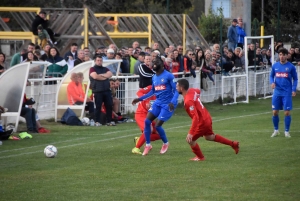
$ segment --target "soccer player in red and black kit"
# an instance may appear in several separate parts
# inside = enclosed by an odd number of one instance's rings
[[[142,132],[144,131],[145,120],[147,116],[148,111],[152,104],[156,98],[156,96],[153,96],[151,97],[140,102],[139,101],[138,107],[135,113],[135,119],[137,124],[141,130]],[[132,153],[137,154],[142,154],[142,151],[141,153],[140,149],[145,142],[146,142],[144,134],[143,132],[140,137],[135,137],[136,145],[132,150]],[[155,128],[155,121],[152,121],[151,128],[150,142],[151,141],[157,141],[155,140],[161,139]],[[137,93],[137,96],[140,97],[146,94],[150,91],[152,90],[152,85],[150,85],[144,88],[140,88]]]
[[[186,138],[186,141],[189,143],[192,150],[197,156],[189,160],[196,161],[201,161],[206,160],[196,140],[199,138],[204,136],[206,140],[218,142],[222,144],[228,145],[232,147],[237,155],[239,151],[239,142],[230,140],[220,135],[214,133],[212,127],[212,120],[210,115],[200,100],[200,90],[195,88],[189,88],[189,82],[185,79],[181,79],[177,81],[176,88],[179,94],[182,94],[184,98],[184,107],[189,116],[192,118],[192,125]]]

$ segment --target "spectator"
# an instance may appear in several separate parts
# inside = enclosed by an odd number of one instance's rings
[[[152,47],[152,50],[159,50],[159,43],[155,42]]]
[[[4,70],[8,69],[8,66],[5,60],[6,60],[6,57],[4,53],[0,52],[0,69],[2,66]]]
[[[48,42],[52,44],[53,44],[47,31],[48,30],[46,30],[41,26],[43,25],[39,25],[37,28],[38,32],[38,37],[41,42],[40,44],[41,48],[44,48],[45,46]]]
[[[27,51],[21,55],[21,62],[20,63],[24,61],[27,57],[28,52],[34,52],[35,50],[35,44],[31,43],[29,43],[27,49]],[[35,55],[33,60],[37,61],[38,59]]]
[[[144,63],[145,57],[145,53],[144,52],[140,52],[138,56],[138,58],[136,62],[135,61],[134,69],[134,73],[135,75],[139,75],[139,65],[143,63]]]
[[[240,48],[242,47],[236,47],[234,53],[233,60],[234,58],[234,66],[232,70],[235,71],[239,68],[238,67],[242,68],[243,66],[243,65],[242,61],[240,57],[242,49]]]
[[[84,61],[88,61],[92,60],[91,57],[90,51],[88,47],[84,47],[83,52],[84,50]]]
[[[149,55],[146,55],[143,63],[139,65],[139,69],[138,67],[139,73],[138,71],[139,79],[139,88],[144,88],[152,84],[152,78],[155,73],[152,69],[150,65],[151,65],[151,58],[153,58]]]
[[[180,63],[179,71],[177,72],[183,72],[184,68],[183,59],[183,47],[180,45],[178,45],[177,48],[178,51],[178,55]]]
[[[59,52],[55,47],[51,47],[49,50],[49,54],[48,52],[49,58],[46,60],[52,64],[50,66],[49,64],[47,71],[47,75],[51,77],[60,77],[64,76],[67,72],[68,68],[68,66],[64,58],[60,57]]]
[[[220,45],[218,44],[214,44],[213,47],[213,51],[218,52],[220,52]]]
[[[187,50],[186,53],[186,54],[183,58],[184,73],[185,77],[189,77],[189,74],[186,73],[189,73],[191,72],[192,62],[192,56],[193,52],[191,50]]]
[[[174,54],[172,64],[172,68],[171,72],[174,73],[178,73],[179,71],[180,65],[180,61],[178,53],[178,51],[176,48],[173,52],[173,56]],[[174,75],[174,77],[178,77],[178,75]]]
[[[165,70],[169,71],[169,73],[172,69],[172,59],[170,58],[165,58],[164,65]]]
[[[108,68],[113,75],[116,75],[117,73],[118,67],[118,63],[111,63],[113,64],[109,64],[109,65],[105,67]],[[107,60],[110,60],[115,59],[115,53],[113,49],[108,49],[107,52]],[[122,73],[121,69],[119,69],[119,74]]]
[[[151,52],[151,47],[147,47],[149,46],[145,47],[144,51],[146,51],[144,52],[150,54]]]
[[[231,26],[228,29],[227,35],[228,41],[228,49],[231,49],[233,52],[237,44],[237,32],[236,27],[237,23],[237,19],[233,19],[232,22]]]
[[[210,62],[206,64],[206,62],[201,69],[202,72],[206,74],[205,75],[209,77],[209,78],[213,83],[214,86],[215,84],[213,76],[213,71],[217,70],[215,68],[211,68],[211,66],[216,67],[212,65],[211,64],[211,60]]]
[[[51,47],[50,44],[46,44],[44,48],[43,47],[43,52],[45,53],[40,52],[42,53],[41,59],[40,57],[40,60],[45,61],[47,60],[49,55],[48,54]]]
[[[130,57],[130,73],[133,74],[134,74],[134,68],[135,64],[137,61],[139,53],[140,53],[138,49],[135,49]]]
[[[95,116],[96,126],[100,126],[100,115],[102,104],[103,103],[104,103],[106,110],[106,115],[107,125],[110,126],[114,126],[115,124],[112,120],[112,97],[110,89],[110,84],[109,80],[112,76],[112,74],[109,70],[108,68],[102,66],[103,61],[102,57],[98,56],[96,56],[95,61],[95,66],[90,68],[90,77],[92,92],[93,90],[95,100],[96,108]]]
[[[294,60],[295,54],[295,48],[291,47],[289,51],[289,52],[291,55],[291,61],[290,62],[296,61]]]
[[[21,59],[22,56],[21,55],[27,52],[27,49],[23,49],[22,51],[21,49],[21,52],[14,54],[10,63],[10,67],[12,67],[16,65],[21,63],[22,60]]]
[[[83,105],[85,97],[84,86],[82,86],[83,77],[83,73],[79,81],[79,77],[76,73],[72,73],[71,76],[71,82],[68,84],[67,89],[67,93],[68,101],[70,105]],[[90,119],[94,119],[94,103],[88,96],[86,102],[86,107],[89,111],[89,117]]]
[[[41,55],[40,50],[35,50],[34,52],[34,56],[35,56],[39,59],[36,61],[41,61]]]
[[[138,41],[134,41],[132,45],[132,48],[135,49],[139,47],[140,47],[139,42]]]
[[[68,71],[70,71],[74,66],[74,61],[78,58],[77,55],[77,51],[78,47],[77,43],[72,43],[71,47],[70,48],[70,52],[69,50],[66,54],[65,52],[64,58],[67,63],[68,67]]]
[[[33,52],[32,53],[31,51],[27,53],[27,58],[25,58],[25,60],[21,61],[23,62],[21,63],[26,62],[38,61],[38,58],[36,61],[34,57],[35,56]]]
[[[122,49],[120,52],[122,53],[119,54],[120,58],[118,56],[118,59],[121,59],[122,61],[120,67],[122,74],[128,74],[129,72],[129,62],[128,51],[126,49]],[[116,54],[116,58],[117,60],[117,55]]]
[[[110,44],[108,48],[111,49],[115,50],[114,51],[114,53],[117,53],[117,46],[114,44]]]
[[[237,46],[242,48],[243,50],[244,42],[244,38],[246,35],[246,33],[244,29],[243,28],[243,22],[241,21],[239,21],[237,27],[236,25],[237,37]]]
[[[167,57],[169,51],[169,47],[166,47],[164,51],[164,52],[163,56],[166,57]]]
[[[77,54],[77,58],[74,62],[74,67],[80,64],[81,63],[85,62],[84,58],[85,60],[85,57],[84,50],[80,50],[82,49],[78,50]]]
[[[300,62],[300,52],[298,47],[296,47],[295,50],[295,54],[294,59],[296,62]],[[299,65],[299,64],[298,63],[298,65]]]
[[[27,127],[27,133],[38,133],[36,125],[36,112],[34,108],[30,107],[27,106],[35,104],[35,103],[34,99],[30,99],[26,97],[26,94],[24,94],[23,101],[23,103],[21,111],[21,116],[25,118]]]
[[[255,47],[254,43],[252,43],[249,45],[248,56],[248,64],[249,66],[253,66],[254,64],[255,57],[254,59],[255,52],[253,51],[255,51]]]
[[[117,93],[116,92],[118,88],[120,83],[119,80],[117,80],[113,79],[112,81],[111,79],[111,88],[112,94],[113,106],[112,111],[114,120],[115,119],[117,119],[121,117],[121,114],[119,108],[120,110],[120,101],[116,96]]]
[[[229,48],[227,55],[227,57],[225,54],[222,62],[223,64],[223,75],[226,76],[230,76],[229,72],[231,71],[234,66],[233,55],[234,55],[232,50],[230,49]]]
[[[269,48],[266,52],[267,65],[270,66],[272,65],[271,59],[272,55],[271,57],[271,51]],[[296,48],[295,51],[296,53]]]
[[[202,49],[201,49],[197,51],[196,54],[196,60],[197,66],[196,64],[197,68],[195,69],[199,70],[201,69],[205,61],[205,59],[204,54]]]
[[[54,33],[48,26],[48,20],[46,18],[46,12],[44,11],[40,11],[38,15],[37,15],[32,23],[32,31],[34,35],[38,35],[38,26],[41,25],[48,33],[51,39],[51,41],[55,44],[53,45],[57,45],[59,41],[56,41],[55,38],[60,36],[60,34],[56,33]]]
[[[169,46],[169,52],[173,52],[175,50],[175,46],[172,44],[170,45]]]
[[[201,46],[196,46],[194,50],[194,54],[195,53],[203,48],[199,47]]]

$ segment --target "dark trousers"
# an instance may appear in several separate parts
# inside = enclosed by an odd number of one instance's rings
[[[94,93],[95,104],[96,106],[95,117],[95,121],[100,123],[100,117],[102,104],[104,103],[104,104],[106,111],[106,119],[109,124],[112,120],[112,97],[110,89],[109,91],[106,91]]]
[[[244,44],[243,43],[239,43],[238,42],[237,47],[241,47],[243,50],[243,46]]]
[[[89,117],[92,119],[94,119],[94,109],[95,111],[94,106],[94,102],[86,102],[85,110],[88,110],[89,112]],[[83,103],[84,102],[76,101],[74,105],[82,105]]]
[[[36,128],[36,113],[34,108],[30,108],[22,107],[21,112],[21,116],[22,116],[26,119],[27,129],[29,131],[34,131],[38,130]]]

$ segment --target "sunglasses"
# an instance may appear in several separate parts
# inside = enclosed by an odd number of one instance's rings
[[[179,50],[183,50],[183,48],[178,48]]]

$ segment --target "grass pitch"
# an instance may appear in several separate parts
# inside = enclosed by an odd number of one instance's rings
[[[293,98],[292,124],[290,133],[292,138],[288,139],[284,137],[284,121],[283,112],[280,113],[280,129],[281,135],[275,138],[269,138],[273,131],[271,116],[271,100],[251,100],[249,104],[243,104],[224,106],[217,104],[205,104],[213,118],[213,127],[215,132],[233,140],[238,140],[240,144],[240,152],[237,156],[230,147],[213,142],[205,141],[202,137],[198,142],[207,161],[193,162],[187,161],[194,156],[185,140],[191,121],[182,108],[177,108],[174,116],[164,125],[170,144],[168,152],[160,156],[161,141],[152,142],[153,148],[148,156],[135,155],[130,152],[134,146],[133,137],[141,135],[138,127],[133,123],[119,124],[115,127],[72,127],[50,122],[42,122],[46,128],[51,129],[51,134],[34,135],[32,139],[16,141],[4,141],[0,149],[0,200],[60,200],[64,201],[77,200],[173,200],[244,200],[300,200],[299,188],[300,184],[300,148],[300,102],[299,95]],[[58,154],[56,158],[45,158],[43,152],[45,145],[54,144],[58,149]]]

